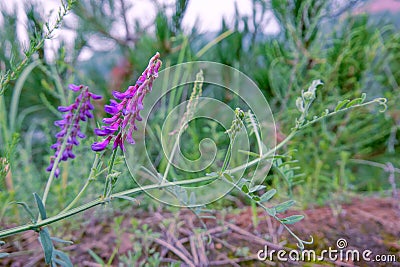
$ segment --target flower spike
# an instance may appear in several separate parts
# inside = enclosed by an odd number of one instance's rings
[[[79,122],[87,119],[93,118],[93,114],[91,112],[94,108],[90,100],[97,100],[103,98],[99,95],[97,95],[90,92],[87,86],[70,84],[69,89],[75,92],[82,91],[70,106],[59,106],[58,110],[64,114],[62,120],[55,121],[54,125],[59,127],[60,131],[54,136],[57,138],[57,142],[50,147],[55,150],[55,154],[50,159],[50,164],[45,171],[51,172],[53,168],[56,168],[54,173],[57,178],[60,173],[58,166],[59,161],[65,161],[69,158],[74,159],[76,155],[72,152],[73,146],[79,146],[78,136],[81,139],[85,138],[85,134],[80,131],[80,126]]]
[[[113,139],[113,150],[119,147],[124,151],[125,150],[124,145],[125,140],[132,144],[136,143],[132,137],[133,131],[137,129],[136,121],[141,121],[142,119],[139,113],[143,108],[143,100],[146,94],[152,90],[153,81],[158,77],[158,73],[161,66],[161,61],[159,60],[160,54],[156,53],[150,60],[148,66],[139,78],[134,86],[129,86],[125,92],[112,91],[113,97],[116,99],[111,99],[109,104],[104,106],[105,112],[113,116],[102,120],[104,124],[101,128],[94,131],[97,136],[107,137],[102,141],[92,144],[92,150],[97,151],[101,151],[105,149]]]

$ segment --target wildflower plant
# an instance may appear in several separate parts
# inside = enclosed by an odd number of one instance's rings
[[[129,87],[125,92],[113,91],[113,98],[103,109],[112,117],[102,119],[104,125],[94,130],[95,134],[104,140],[93,143],[91,149],[96,152],[104,151],[112,141],[112,157],[107,167],[103,170],[101,153],[96,153],[92,168],[83,187],[71,202],[60,212],[48,218],[45,204],[54,177],[59,177],[59,162],[75,158],[73,147],[79,144],[78,138],[82,139],[86,136],[81,130],[80,123],[93,118],[92,112],[94,108],[91,102],[102,97],[89,91],[87,86],[70,85],[68,89],[80,93],[72,105],[59,107],[58,110],[64,114],[62,119],[54,123],[61,130],[56,134],[57,140],[52,147],[56,152],[51,158],[49,167],[50,175],[42,199],[38,194],[34,193],[38,216],[24,203],[19,203],[31,217],[31,223],[0,231],[0,238],[26,231],[33,230],[39,233],[39,240],[44,252],[46,263],[54,265],[73,266],[67,255],[54,247],[54,242],[69,242],[52,236],[47,226],[53,223],[67,218],[96,206],[105,204],[116,198],[134,200],[130,195],[154,189],[172,188],[175,195],[180,195],[182,203],[191,203],[196,206],[195,195],[190,193],[189,199],[179,186],[196,184],[203,182],[221,181],[237,189],[252,201],[265,210],[269,216],[274,218],[297,239],[299,248],[304,248],[304,244],[308,244],[313,241],[305,241],[292,232],[288,225],[298,222],[302,219],[303,215],[282,216],[282,213],[290,208],[296,203],[292,199],[274,206],[268,205],[268,201],[276,194],[276,190],[272,188],[261,194],[259,193],[267,187],[261,184],[254,184],[252,180],[246,177],[242,177],[235,181],[234,174],[271,159],[275,161],[285,156],[275,154],[281,149],[302,129],[323,119],[354,108],[377,103],[385,107],[387,99],[379,98],[365,103],[365,95],[357,99],[341,101],[333,111],[327,110],[322,114],[310,117],[312,103],[316,100],[318,87],[322,85],[322,81],[314,81],[306,92],[302,92],[296,103],[300,113],[290,134],[280,143],[274,147],[269,148],[263,143],[259,133],[262,125],[257,123],[255,116],[250,110],[246,112],[239,108],[235,109],[231,126],[225,132],[231,138],[222,166],[218,172],[210,173],[203,177],[170,182],[167,178],[168,168],[164,171],[164,177],[150,184],[114,193],[113,191],[116,179],[121,173],[113,171],[114,160],[119,147],[122,151],[126,150],[125,143],[134,144],[133,132],[137,130],[137,122],[142,120],[140,113],[143,108],[143,98],[152,91],[153,83],[158,76],[161,65],[160,54],[156,53],[150,60],[147,67],[134,85]],[[239,151],[255,157],[254,159],[235,167],[228,165],[233,152],[232,143],[239,133],[245,129],[246,124],[257,137],[258,151]],[[180,124],[180,130],[186,130],[186,124],[202,104],[199,100],[205,78],[201,70],[197,75],[195,83],[195,93],[191,95],[186,111]],[[104,193],[91,201],[76,207],[75,206],[93,180],[106,171]],[[0,254],[4,258],[9,254]]]
[[[81,142],[93,142],[84,138],[91,132],[84,132],[84,124],[93,119],[93,101],[102,97],[92,93],[87,86],[70,85],[69,89],[78,95],[71,105],[57,107],[63,118],[53,124],[59,128],[55,143],[50,147],[55,151],[46,170],[49,174],[42,198],[34,192],[32,206],[22,202],[16,202],[30,218],[30,222],[16,227],[0,231],[0,247],[4,244],[3,238],[27,231],[35,231],[43,249],[45,262],[53,266],[73,266],[67,254],[55,247],[54,243],[69,244],[73,243],[52,235],[49,225],[83,212],[94,207],[106,205],[117,198],[135,202],[134,195],[145,192],[170,193],[177,199],[180,205],[192,209],[199,218],[213,218],[205,215],[207,206],[199,204],[200,194],[188,193],[190,187],[218,182],[239,192],[249,200],[253,206],[259,206],[295,238],[300,249],[313,241],[305,241],[290,230],[290,225],[303,219],[302,215],[287,216],[283,214],[297,203],[292,198],[292,187],[301,176],[296,165],[301,153],[292,153],[292,148],[299,144],[291,141],[304,130],[312,127],[313,137],[320,134],[313,126],[319,122],[326,123],[331,117],[374,104],[380,105],[382,111],[386,111],[386,98],[377,98],[366,102],[366,94],[360,92],[369,85],[360,81],[362,76],[370,78],[371,69],[363,74],[369,58],[385,64],[385,75],[391,68],[386,62],[397,63],[396,56],[388,60],[385,45],[398,43],[379,34],[373,39],[363,39],[364,28],[371,28],[367,20],[352,30],[350,25],[337,29],[339,38],[327,46],[318,31],[321,20],[334,12],[338,15],[343,12],[335,9],[322,12],[324,8],[316,0],[314,4],[295,5],[289,10],[286,2],[273,0],[271,4],[274,12],[283,25],[284,39],[273,41],[273,45],[255,42],[257,30],[262,28],[264,15],[256,16],[259,9],[254,7],[252,40],[250,50],[241,45],[248,40],[249,26],[243,32],[236,26],[251,19],[236,16],[235,31],[225,29],[225,22],[223,32],[195,54],[189,40],[195,39],[181,34],[181,23],[188,1],[178,1],[172,23],[160,12],[155,20],[157,47],[171,54],[179,53],[178,62],[183,62],[187,54],[196,61],[216,45],[220,57],[216,58],[209,52],[213,60],[240,67],[247,72],[251,71],[259,86],[266,89],[265,93],[274,97],[275,107],[289,115],[287,120],[280,118],[282,125],[289,126],[289,134],[282,137],[278,144],[269,141],[263,130],[270,126],[261,122],[256,108],[264,105],[257,102],[257,106],[245,107],[232,101],[223,131],[217,131],[217,136],[227,136],[229,140],[215,171],[206,169],[204,177],[187,176],[175,167],[180,138],[171,143],[171,154],[162,148],[160,164],[150,171],[143,166],[134,167],[146,171],[153,179],[150,183],[118,192],[114,192],[116,182],[122,174],[113,168],[118,162],[117,153],[123,152],[127,164],[141,165],[136,161],[129,161],[127,150],[133,148],[141,154],[142,133],[146,135],[154,134],[145,126],[144,132],[138,132],[138,124],[147,123],[145,97],[152,97],[157,91],[150,94],[162,75],[160,54],[156,53],[134,85],[128,87],[124,92],[112,91],[113,98],[103,109],[109,116],[101,120],[94,132],[97,142],[91,143],[94,160],[89,173],[83,173],[78,178],[85,182],[80,190],[61,211],[52,211],[46,204],[49,195],[63,170],[62,162],[79,158],[76,148]],[[87,42],[85,31],[99,33],[106,39],[111,40],[125,51],[135,49],[135,58],[141,60],[141,49],[148,49],[148,42],[135,42],[141,38],[129,31],[128,8],[121,0],[121,13],[112,11],[113,15],[100,11],[103,21],[97,21],[97,17],[88,12],[99,5],[94,0],[88,5],[75,5],[75,13],[81,20],[77,24],[85,27],[96,22],[96,30],[89,27],[78,34],[83,44]],[[11,57],[7,72],[2,64],[0,75],[0,97],[19,79],[24,80],[33,68],[38,67],[45,70],[41,53],[46,40],[51,38],[65,17],[72,9],[77,0],[63,0],[54,24],[43,23],[44,29],[36,30],[20,59]],[[203,95],[210,96],[209,85],[210,70],[200,68],[192,71],[198,71],[185,112],[181,112],[178,120],[166,133],[171,136],[194,132],[200,137],[200,129],[189,128],[189,122],[198,115],[197,110],[204,108]],[[256,183],[252,178],[253,172],[260,164],[271,165],[273,171],[289,185],[289,200],[282,203],[270,203],[272,199],[278,191],[267,183]],[[11,118],[9,132],[14,134],[12,140],[3,143],[8,145],[4,158],[0,158],[0,175],[6,175],[11,165],[11,153],[18,144],[18,137]],[[122,17],[126,26],[126,38],[120,38],[108,33],[110,25],[114,25],[113,19]],[[104,183],[104,193],[95,195],[90,201],[78,204],[94,181]],[[232,143],[244,134],[253,142],[247,150],[238,150]],[[162,103],[165,113],[170,112],[176,102],[186,98],[174,93],[172,97]],[[2,119],[8,112],[0,98],[0,131],[7,128]],[[224,81],[234,80],[234,84],[241,84],[237,77],[228,73],[217,72]],[[398,89],[396,82],[397,76],[392,74],[386,76],[394,91]],[[393,165],[384,166],[391,174],[391,182],[396,190]],[[313,81],[308,88],[301,90],[309,76],[322,79]],[[17,100],[10,112],[10,118],[17,115]],[[247,155],[250,160],[243,162],[235,154]],[[142,177],[149,183],[149,178],[138,171],[134,178]],[[344,96],[348,98],[332,104],[331,100]],[[248,87],[242,85],[239,95],[248,92]],[[197,166],[188,164],[189,171],[197,172]],[[266,176],[270,168],[257,168]],[[184,80],[185,72],[173,78]],[[11,255],[0,252],[0,259]],[[135,258],[140,257],[140,248],[135,252]],[[262,5],[261,12],[266,14],[266,6]],[[363,43],[370,43],[369,49],[365,49]],[[396,137],[395,130],[392,142],[393,148]],[[145,232],[135,231],[136,235],[141,235]],[[133,32],[139,36],[141,29]],[[236,53],[226,53],[228,48]],[[330,31],[325,31],[330,40]],[[392,102],[397,101],[388,94]],[[331,120],[330,126],[338,122]],[[238,165],[230,164],[234,159]],[[68,176],[64,170],[62,177]],[[322,81],[329,81],[325,86]]]

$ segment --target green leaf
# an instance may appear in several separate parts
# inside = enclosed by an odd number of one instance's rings
[[[276,214],[276,210],[273,206],[273,208],[266,208],[266,210],[269,215],[274,217]]]
[[[73,265],[68,255],[63,252],[59,250],[54,250],[54,254],[56,258],[57,257],[60,259],[54,259],[55,262],[60,265],[64,267],[73,267]]]
[[[363,102],[362,98],[357,98],[355,99],[354,99],[347,104],[346,107],[347,108],[349,108],[355,105],[358,105],[362,103]]]
[[[97,263],[102,265],[103,267],[105,264],[105,262],[94,252],[90,249],[89,248],[88,252]]]
[[[241,188],[242,192],[247,193],[245,194],[249,193],[249,190],[247,185],[245,183]]]
[[[51,237],[51,240],[58,243],[66,244],[70,245],[75,244],[71,241],[65,240],[55,237]]]
[[[43,228],[39,233],[39,239],[44,252],[45,258],[45,262],[48,264],[50,264],[52,260],[53,252],[54,247],[49,233],[47,228]]]
[[[279,204],[275,206],[275,209],[277,213],[282,213],[289,209],[291,207],[295,204],[295,201],[294,200],[290,200]]]
[[[226,173],[223,173],[223,175],[228,181],[233,182],[233,178],[230,174]]]
[[[32,223],[36,223],[36,219],[32,211],[29,207],[25,202],[12,202],[14,205],[14,203],[18,205],[21,205],[28,214],[30,216]]]
[[[39,211],[42,221],[43,220],[47,218],[45,207],[40,197],[37,193],[34,193],[34,195]]]
[[[252,186],[249,190],[249,193],[252,193],[263,189],[267,187],[264,185],[258,185],[253,187]]]
[[[9,256],[11,254],[7,253],[0,253],[0,259],[3,258],[5,258]]]
[[[242,153],[250,156],[259,158],[260,156],[261,155],[254,152],[242,150],[238,150],[239,153]]]
[[[268,191],[261,196],[260,201],[261,202],[265,202],[269,200],[276,194],[277,190],[276,189],[272,189]]]
[[[189,198],[189,205],[193,205],[192,206],[196,204],[196,196],[194,192],[191,192]]]
[[[282,219],[281,222],[285,224],[293,224],[302,220],[305,217],[302,215],[293,215]]]
[[[335,112],[339,110],[343,107],[348,103],[351,101],[347,99],[345,100],[339,101],[335,109]]]
[[[186,189],[182,187],[178,187],[178,190],[176,190],[178,199],[184,203],[185,204],[189,203],[188,202],[188,194]]]
[[[365,101],[366,97],[366,93],[362,93],[361,98],[363,103]]]

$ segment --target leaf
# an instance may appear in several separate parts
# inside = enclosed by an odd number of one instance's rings
[[[335,109],[335,113],[336,112],[346,105],[346,104],[350,102],[351,101],[347,99],[345,100],[339,101]]]
[[[362,93],[361,98],[363,103],[365,101],[366,97],[366,93]]]
[[[180,186],[178,191],[177,189],[178,194],[177,196],[179,200],[180,200],[185,204],[189,203],[188,202],[188,197],[187,190],[185,188],[181,187]]]
[[[49,233],[47,228],[43,228],[39,233],[39,239],[44,252],[45,258],[45,262],[48,264],[50,264],[52,260],[53,252],[54,247]]]
[[[276,194],[277,190],[276,189],[272,189],[263,194],[260,198],[260,202],[265,202],[269,200]]]
[[[362,98],[357,98],[355,99],[354,99],[347,104],[346,107],[347,108],[349,108],[355,105],[358,105],[362,103],[363,102]]]
[[[88,252],[97,263],[102,265],[103,266],[105,265],[104,261],[94,252],[90,249],[89,248]]]
[[[59,250],[54,250],[54,255],[60,259],[54,259],[54,261],[58,263],[60,265],[66,267],[73,267],[73,265],[68,255],[63,252]]]
[[[140,205],[140,202],[136,199],[128,196],[122,195],[120,196],[115,196],[115,198],[117,198],[127,200],[136,204]]]
[[[312,83],[308,89],[308,92],[316,93],[315,92],[318,86],[323,85],[323,82],[320,80],[313,80]]]
[[[230,174],[226,173],[223,173],[223,175],[228,181],[233,182],[233,178]]]
[[[191,192],[189,198],[189,205],[190,205],[192,206],[196,204],[196,196],[194,192]]]
[[[237,151],[240,153],[247,154],[247,155],[259,158],[260,156],[261,155],[250,151],[240,150]]]
[[[293,224],[302,220],[305,217],[302,215],[293,215],[282,219],[281,222],[285,224]]]
[[[252,193],[263,189],[267,187],[264,185],[258,185],[253,187],[252,186],[249,190],[249,193]]]
[[[266,208],[266,210],[269,215],[274,217],[275,215],[276,217],[276,212],[275,208]]]
[[[65,240],[55,237],[51,237],[51,240],[58,243],[66,244],[70,245],[75,244],[71,241]]]
[[[9,256],[11,254],[7,253],[0,253],[0,259],[3,258],[5,258]]]
[[[295,201],[294,200],[290,200],[279,204],[275,206],[275,209],[277,213],[282,213],[289,209],[289,208],[295,204]]]
[[[43,220],[47,218],[45,207],[40,197],[37,193],[34,193],[34,195],[39,211],[42,221]]]
[[[25,202],[11,202],[17,204],[17,205],[21,205],[28,214],[30,216],[32,223],[36,223],[36,219],[32,211],[29,207]]]
[[[245,183],[241,188],[242,192],[247,193],[245,194],[249,193],[249,190],[247,185]]]

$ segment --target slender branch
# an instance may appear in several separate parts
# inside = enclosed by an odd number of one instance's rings
[[[360,159],[349,159],[350,162],[361,164],[367,165],[380,168],[387,172],[388,170],[388,165],[372,161]],[[393,168],[393,171],[397,173],[400,173],[400,169],[398,168]]]
[[[267,158],[272,156],[272,155],[286,144],[291,139],[295,136],[298,131],[298,129],[297,129],[295,130],[294,130],[280,143],[274,148],[268,151],[260,157],[253,160],[247,163],[226,171],[228,174],[234,173],[247,168],[254,165]]]
[[[112,168],[113,168],[116,155],[118,148],[115,148],[113,151],[111,161],[109,164],[109,168],[108,171],[106,178],[105,187],[104,186],[103,198],[105,198],[108,196],[112,189],[111,180],[110,176],[112,172]]]
[[[161,185],[159,184],[153,184],[136,188],[131,189],[113,194],[106,198],[102,198],[102,197],[75,208],[63,213],[60,213],[56,215],[40,221],[35,224],[28,224],[5,230],[0,231],[0,238],[2,238],[22,232],[30,230],[38,231],[42,227],[53,223],[72,216],[76,214],[84,211],[96,206],[110,202],[112,199],[148,190],[165,188],[170,186],[185,185],[201,182],[205,182],[215,180],[219,178],[215,176],[213,177],[207,176],[199,178],[187,180],[172,182],[167,182]]]
[[[78,194],[65,209],[60,212],[60,213],[64,213],[71,209],[77,202],[81,197],[88,187],[91,182],[95,179],[94,174],[99,161],[99,153],[96,153],[96,156],[94,161],[89,175],[84,185]]]
[[[168,161],[167,166],[164,173],[161,184],[163,184],[167,181],[167,177],[174,157],[179,144],[179,138],[180,138],[179,134],[178,134],[174,144],[173,148],[171,152],[170,157],[171,158],[167,159]]]
[[[40,40],[33,40],[28,50],[24,52],[25,56],[23,60],[14,68],[8,71],[0,76],[0,95],[3,95],[9,83],[17,78],[21,71],[25,68],[28,63],[29,59],[44,45],[45,40],[51,39],[53,32],[60,27],[62,22],[64,18],[72,8],[76,0],[68,0],[66,6],[64,3],[59,9],[59,13],[55,23],[51,28],[47,22],[46,25],[47,31],[44,35]]]

